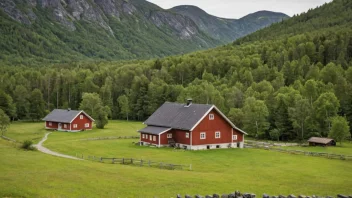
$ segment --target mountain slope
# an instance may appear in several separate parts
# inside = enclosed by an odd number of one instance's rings
[[[144,0],[83,0],[79,1],[67,0],[0,0],[0,59],[11,64],[28,64],[44,62],[66,62],[84,60],[111,60],[151,58],[185,53],[202,49],[212,48],[230,40],[219,40],[220,38],[203,31],[198,27],[202,26],[188,16],[165,10]],[[251,22],[242,24],[252,30],[261,27]],[[230,32],[238,35],[242,36],[244,33]]]
[[[198,25],[200,29],[214,38],[220,40],[224,43],[232,42],[238,38],[242,37],[258,30],[259,29],[266,27],[272,24],[283,20],[290,17],[282,13],[278,13],[266,11],[260,11],[246,16],[240,19],[226,19],[213,16],[207,13],[203,10],[195,6],[184,5],[182,6],[177,6],[169,10],[185,16],[186,16],[192,19]]]

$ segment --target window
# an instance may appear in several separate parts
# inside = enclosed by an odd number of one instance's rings
[[[150,137],[150,141],[152,141],[152,135],[148,136]]]
[[[48,125],[51,126],[52,126],[52,122],[49,122]]]
[[[172,138],[172,133],[168,133],[167,136],[167,138]]]
[[[91,124],[87,123],[85,125],[86,128],[90,127],[90,125]]]
[[[233,140],[237,140],[237,135],[233,135]]]
[[[145,134],[142,134],[142,138],[145,139]]]
[[[77,124],[73,124],[73,128],[77,128]]]
[[[189,133],[186,133],[186,138],[189,138]]]
[[[209,114],[209,120],[214,120],[214,114]]]
[[[206,139],[206,134],[207,133],[204,132],[200,133],[200,139]]]
[[[153,136],[153,141],[156,141],[156,136]]]
[[[64,124],[64,128],[67,128],[67,124]]]
[[[220,132],[216,132],[215,134],[215,138],[218,139],[220,138],[220,134],[222,134]]]
[[[80,115],[80,119],[83,119],[83,115]]]
[[[146,134],[146,139],[148,139],[148,134]]]

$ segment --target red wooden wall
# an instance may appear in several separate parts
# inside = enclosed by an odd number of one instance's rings
[[[212,110],[199,124],[192,132],[192,145],[196,145],[217,144],[221,144],[235,142],[241,142],[243,139],[243,134],[239,132],[234,130],[234,135],[237,135],[237,140],[232,141],[232,127],[216,110]],[[207,133],[206,134],[206,139],[200,139],[200,134],[203,132]],[[220,133],[220,137],[219,139],[215,138],[215,133],[219,131]],[[209,118],[209,114],[214,114],[214,120],[210,120]]]
[[[82,113],[78,116],[77,116],[71,124],[72,124],[71,130],[73,131],[80,130],[88,129],[92,129],[92,121],[83,113]],[[89,127],[85,127],[86,122],[87,123],[89,123]],[[77,124],[77,128],[73,128],[74,124]],[[80,119],[80,115],[83,115],[83,119]]]

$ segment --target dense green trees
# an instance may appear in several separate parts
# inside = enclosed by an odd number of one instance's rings
[[[89,114],[94,120],[95,118],[96,127],[100,129],[104,129],[105,125],[109,124],[108,123],[108,116],[110,112],[110,108],[108,106],[104,106],[102,101],[100,97],[97,93],[83,93],[82,100],[82,101],[79,108]]]
[[[347,120],[346,119],[346,118],[338,116],[333,118],[332,119],[332,126],[330,131],[329,136],[330,137],[334,139],[341,144],[347,137],[350,137],[349,129],[350,130]]]
[[[244,129],[252,136],[277,140],[305,139],[314,136],[328,136],[333,126],[331,118],[338,116],[345,116],[352,130],[352,37],[351,22],[337,15],[332,24],[328,25],[330,19],[323,16],[320,12],[330,12],[325,5],[319,13],[311,10],[307,14],[317,27],[313,29],[308,25],[299,21],[306,15],[292,18],[283,23],[286,28],[274,39],[264,35],[268,30],[276,31],[280,24],[275,25],[232,44],[211,50],[154,60],[119,62],[74,62],[67,64],[47,65],[42,67],[0,66],[0,73],[0,106],[11,118],[18,119],[32,118],[39,119],[42,114],[38,109],[50,111],[53,107],[79,109],[84,93],[94,94],[100,106],[107,107],[112,111],[91,111],[101,113],[103,121],[107,116],[113,119],[126,119],[143,121],[161,105],[166,101],[184,102],[188,98],[193,98],[195,103],[214,104],[226,114],[238,126]],[[350,1],[338,0],[331,3],[341,11],[339,5],[351,6]],[[83,106],[89,114],[93,106],[88,104]],[[310,31],[301,31],[300,26]],[[317,21],[323,21],[321,27]],[[295,29],[286,24],[291,24]]]

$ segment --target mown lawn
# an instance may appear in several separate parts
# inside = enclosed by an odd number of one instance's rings
[[[52,150],[72,155],[79,154],[109,157],[130,157],[162,162],[188,165],[192,163],[193,171],[165,170],[154,168],[114,164],[105,164],[88,161],[76,161],[49,156],[38,152],[28,152],[17,149],[7,142],[0,141],[0,153],[4,162],[0,164],[0,168],[4,174],[0,175],[0,196],[28,196],[103,197],[171,197],[178,193],[183,194],[195,194],[230,193],[237,189],[243,192],[251,192],[260,195],[267,193],[272,195],[285,194],[303,194],[310,195],[317,194],[321,196],[343,194],[351,194],[352,179],[352,161],[334,160],[316,157],[292,155],[283,153],[253,149],[233,149],[202,151],[177,151],[167,148],[162,149],[136,146],[131,143],[139,140],[106,140],[88,141],[83,139],[97,137],[123,136],[136,135],[139,128],[143,127],[142,123],[134,122],[114,121],[109,123],[107,129],[89,131],[78,133],[53,132],[44,145]],[[27,123],[28,134],[32,134],[36,130],[41,131],[42,125]],[[19,124],[15,123],[11,127],[14,133],[17,127],[24,129],[23,123]],[[21,136],[17,133],[12,135],[9,130],[8,137]],[[340,148],[347,151],[352,147]]]

